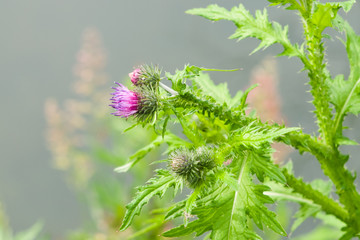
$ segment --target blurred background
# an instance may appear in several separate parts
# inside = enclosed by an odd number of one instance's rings
[[[252,50],[259,44],[259,40],[249,39],[238,42],[226,39],[236,30],[232,23],[223,21],[212,23],[202,18],[185,14],[186,10],[196,7],[204,7],[214,2],[227,8],[237,5],[240,1],[195,1],[191,0],[173,1],[164,0],[100,1],[88,0],[68,1],[35,0],[31,1],[2,0],[0,10],[0,27],[2,31],[0,39],[0,74],[1,94],[0,143],[2,156],[0,162],[0,198],[2,214],[15,233],[28,228],[40,220],[43,224],[43,232],[51,239],[64,239],[68,234],[86,226],[92,227],[91,218],[111,219],[114,228],[120,225],[123,212],[123,205],[130,201],[133,185],[144,183],[152,173],[142,174],[140,167],[134,176],[127,178],[113,172],[113,168],[126,162],[128,156],[147,144],[147,140],[152,138],[151,134],[137,129],[133,135],[124,135],[120,132],[130,124],[110,115],[112,111],[108,105],[113,81],[129,82],[127,75],[134,67],[144,63],[154,63],[171,72],[187,63],[203,67],[225,69],[242,68],[242,71],[223,73],[210,73],[214,82],[227,82],[232,93],[247,87],[252,83],[264,81],[263,86],[270,82],[274,89],[270,92],[259,93],[264,99],[252,99],[254,107],[263,106],[264,118],[282,122],[289,126],[300,126],[308,133],[316,132],[308,90],[306,73],[301,72],[302,65],[298,59],[272,58],[283,50],[277,45],[251,55]],[[327,57],[332,75],[349,72],[345,49],[337,37],[325,42],[328,50]],[[284,11],[276,7],[269,7],[270,19],[289,26],[289,36],[294,43],[303,41],[300,21],[292,11]],[[310,180],[319,175],[320,167],[309,155],[302,156],[292,153],[285,158],[293,160],[297,176]],[[347,133],[349,138],[359,141],[359,120],[351,115],[345,123],[350,127]],[[357,33],[360,33],[359,17],[360,9],[358,2],[346,17]],[[349,168],[360,170],[358,145],[343,149],[354,157],[348,164]],[[268,5],[266,0],[242,0],[244,6],[252,12]],[[88,210],[89,201],[94,205],[105,202],[109,205],[108,213]],[[105,181],[109,187],[106,192],[95,185],[97,176]],[[81,195],[90,185],[93,192],[88,196]],[[99,221],[96,228],[105,227]],[[130,196],[123,196],[126,189]],[[335,34],[330,29],[327,34]],[[118,210],[118,215],[110,215]],[[96,160],[89,162],[90,157]],[[107,196],[105,200],[100,196]]]

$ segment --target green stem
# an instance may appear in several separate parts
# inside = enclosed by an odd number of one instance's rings
[[[282,139],[284,142],[293,146],[301,152],[309,152],[317,158],[325,175],[327,175],[333,182],[336,188],[336,192],[339,196],[339,200],[349,212],[349,220],[347,224],[360,233],[360,220],[359,216],[360,212],[360,195],[354,184],[354,176],[346,169],[344,165],[348,157],[340,154],[338,150],[334,149],[323,143],[316,140],[308,135],[297,132],[287,133],[286,140]]]
[[[328,73],[325,66],[324,59],[324,51],[323,43],[321,40],[321,36],[313,34],[317,30],[314,30],[311,23],[307,23],[305,26],[308,47],[309,69],[308,75],[310,79],[311,90],[310,91],[314,99],[313,103],[316,109],[314,111],[318,120],[319,130],[323,137],[325,142],[331,146],[333,146],[333,140],[331,128],[332,126],[332,117],[331,110],[329,105],[330,99],[329,88],[326,83],[328,77]]]
[[[300,179],[295,178],[293,175],[288,173],[286,169],[285,170],[284,168],[283,173],[286,178],[288,184],[295,192],[299,193],[305,197],[305,198],[310,199],[315,203],[321,206],[322,210],[328,214],[329,214],[333,215],[342,221],[346,223],[348,222],[349,218],[347,211],[336,202],[333,199],[329,198],[318,191],[313,189],[310,185],[305,183]]]

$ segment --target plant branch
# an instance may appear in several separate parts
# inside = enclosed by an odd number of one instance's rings
[[[336,217],[342,221],[346,223],[349,221],[349,216],[346,210],[336,202],[332,199],[324,195],[320,192],[314,189],[308,184],[305,183],[300,179],[295,178],[293,175],[288,173],[287,169],[285,169],[282,171],[286,179],[288,184],[295,192],[299,193],[305,197],[305,198],[310,199],[315,203],[321,206],[322,210],[328,214],[334,215]]]

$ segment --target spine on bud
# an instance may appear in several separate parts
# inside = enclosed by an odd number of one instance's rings
[[[174,173],[179,177],[183,179],[187,183],[190,188],[194,188],[199,185],[205,182],[208,172],[212,169],[216,167],[212,150],[206,147],[201,147],[196,149],[191,150],[184,148],[180,148],[171,153],[169,157],[170,161],[169,166]]]

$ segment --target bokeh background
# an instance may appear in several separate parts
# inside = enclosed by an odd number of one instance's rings
[[[250,79],[254,78],[254,69],[266,59],[281,52],[282,48],[277,46],[249,55],[260,42],[254,39],[249,39],[238,42],[226,39],[236,30],[231,22],[220,22],[212,23],[202,18],[185,14],[185,10],[197,7],[204,7],[214,2],[227,8],[243,3],[251,12],[269,5],[266,0],[220,1],[204,1],[184,0],[180,1],[158,0],[106,1],[84,0],[73,1],[35,0],[31,1],[11,0],[0,0],[0,84],[1,94],[0,143],[1,149],[0,172],[0,201],[15,232],[29,227],[39,220],[43,220],[45,232],[51,235],[54,239],[63,237],[68,232],[81,227],[89,216],[82,202],[66,179],[66,174],[55,167],[46,138],[45,102],[49,99],[56,99],[61,102],[74,95],[74,80],[79,77],[78,66],[85,37],[95,33],[95,45],[101,50],[100,59],[104,74],[104,84],[109,86],[109,94],[114,81],[124,81],[135,66],[144,63],[152,63],[157,64],[167,71],[173,71],[177,68],[181,69],[186,64],[223,69],[242,68],[242,71],[226,73],[210,73],[215,82],[227,82],[232,93],[249,86]],[[302,65],[299,60],[281,57],[266,66],[275,72],[280,94],[281,111],[288,126],[301,126],[308,134],[316,131],[308,90],[306,73],[301,72]],[[338,38],[327,40],[327,57],[332,74],[348,73],[348,64],[345,51]],[[302,33],[300,21],[292,11],[286,11],[272,6],[269,10],[270,19],[290,26],[289,37],[294,42],[302,42]],[[319,175],[319,165],[309,156],[302,157],[292,154],[297,175],[309,180]],[[346,132],[350,138],[359,141],[359,120],[352,116],[347,119],[346,124],[351,128]],[[359,17],[360,7],[358,2],[346,16],[356,32],[360,33]],[[354,155],[348,167],[360,170],[360,161],[356,159],[359,153],[358,145],[344,149]],[[108,175],[117,174],[110,170]],[[105,114],[112,112],[110,108]],[[327,30],[329,34],[335,33]]]

